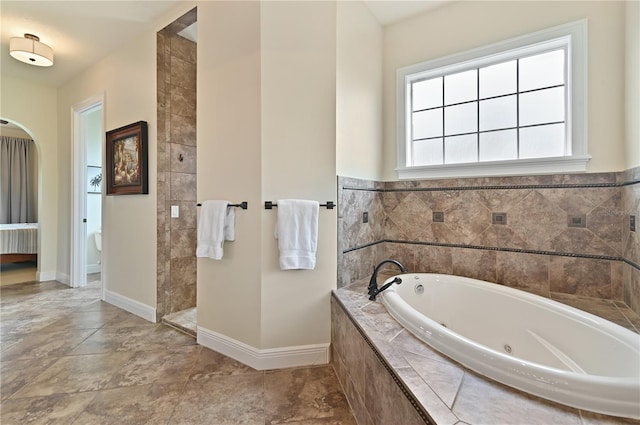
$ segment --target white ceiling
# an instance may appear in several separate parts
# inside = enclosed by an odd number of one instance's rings
[[[98,1],[90,0],[60,1],[16,1],[0,0],[1,29],[0,64],[2,73],[46,85],[59,86],[98,61],[110,52],[147,29],[155,19],[176,5],[181,0],[169,0],[165,1],[143,0]],[[55,64],[51,67],[45,68],[33,66],[19,62],[9,56],[9,38],[14,37],[22,37],[26,32],[40,36],[40,41],[55,49]],[[387,25],[434,8],[448,1],[424,0],[403,1],[399,0],[370,0],[364,2],[382,25]]]
[[[384,26],[396,23],[400,21],[415,15],[421,14],[450,2],[453,0],[369,0],[364,2],[372,13],[380,23]]]
[[[176,0],[166,1],[14,1],[0,0],[1,28],[0,64],[3,74],[20,77],[35,82],[48,85],[59,86],[83,70],[95,63],[128,40],[143,32],[157,17],[177,4]],[[22,37],[25,32],[40,36],[40,41],[53,48],[55,57],[54,66],[46,68],[37,67],[22,63],[9,56],[9,38],[14,37]]]

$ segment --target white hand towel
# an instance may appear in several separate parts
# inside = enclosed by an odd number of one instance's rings
[[[224,223],[224,228],[223,232],[225,241],[235,241],[235,207],[227,207],[226,212]]]
[[[311,270],[315,269],[318,232],[318,219],[319,205],[318,201],[294,200],[277,200],[277,222],[275,236],[278,240],[278,245],[280,253],[279,262],[281,270],[300,269]]]
[[[217,260],[223,259],[223,244],[225,240],[232,241],[235,239],[235,212],[233,208],[229,207],[229,201],[214,200],[216,201],[206,201],[202,203],[198,224],[196,257],[206,257]]]

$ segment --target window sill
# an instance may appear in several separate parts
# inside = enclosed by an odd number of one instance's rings
[[[476,177],[504,176],[564,173],[582,173],[587,171],[586,166],[591,156],[581,156],[541,158],[522,160],[501,161],[424,166],[404,167],[397,167],[396,171],[400,180],[413,179],[430,179]]]

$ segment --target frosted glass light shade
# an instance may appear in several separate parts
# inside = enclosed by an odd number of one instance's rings
[[[54,55],[52,48],[40,42],[38,37],[30,34],[25,34],[25,38],[15,37],[10,39],[10,55],[14,58],[25,63],[37,66],[47,67],[53,65]]]

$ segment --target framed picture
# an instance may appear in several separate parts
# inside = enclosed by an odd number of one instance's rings
[[[148,194],[148,139],[147,124],[145,120],[106,132],[106,195]]]
[[[102,168],[95,166],[87,166],[87,193],[100,194],[102,190]]]

